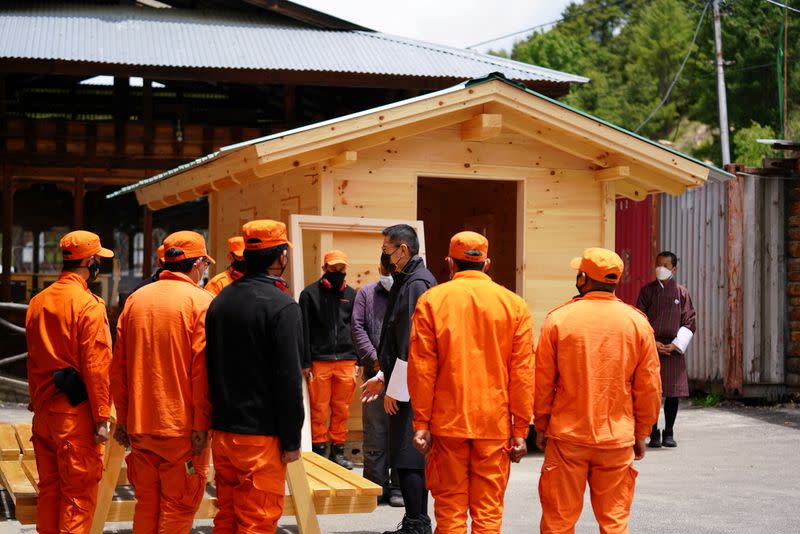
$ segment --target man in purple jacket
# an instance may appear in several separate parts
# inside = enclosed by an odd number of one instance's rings
[[[393,279],[381,265],[379,266],[380,280],[362,287],[355,297],[351,321],[351,331],[359,365],[363,368],[365,381],[375,376],[380,369],[377,354],[377,349],[380,339],[382,325],[388,302]],[[404,507],[404,502],[397,483],[397,475],[393,472],[390,480],[388,457],[388,429],[389,419],[383,407],[382,397],[379,402],[362,402],[362,414],[364,438],[364,477],[384,487],[384,493],[378,502],[386,502],[395,507]]]

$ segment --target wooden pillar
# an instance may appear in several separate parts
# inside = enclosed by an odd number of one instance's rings
[[[728,292],[727,297],[727,306],[728,314],[726,326],[725,358],[723,376],[723,382],[725,393],[730,396],[740,396],[743,392],[743,287],[744,217],[743,212],[744,178],[738,175],[726,183],[726,217],[727,239],[726,247]]]
[[[153,235],[152,220],[152,211],[148,206],[144,206],[143,243],[143,260],[142,265],[143,273],[143,277],[146,278],[152,275],[152,255],[153,251],[152,240]]]
[[[2,180],[2,257],[2,277],[0,280],[0,301],[7,302],[11,301],[11,272],[12,250],[13,216],[13,179],[6,165],[0,166],[0,172]]]
[[[149,156],[153,155],[154,137],[153,108],[153,98],[152,81],[148,79],[143,80],[142,103],[144,126],[144,154]]]
[[[84,219],[83,215],[84,209],[85,182],[82,168],[78,168],[75,179],[73,195],[73,230],[83,229],[84,225]]]
[[[39,286],[39,276],[38,276],[40,268],[40,237],[42,234],[41,230],[35,229],[33,232],[33,253],[32,257],[33,263],[33,269],[32,286],[34,290],[38,290]]]

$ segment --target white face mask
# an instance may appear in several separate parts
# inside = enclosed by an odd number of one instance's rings
[[[380,277],[380,283],[384,288],[386,291],[390,291],[393,285],[393,281],[394,281],[393,277],[388,275],[379,275]]]
[[[659,266],[655,268],[656,278],[660,281],[665,281],[672,277],[672,271],[664,266]]]

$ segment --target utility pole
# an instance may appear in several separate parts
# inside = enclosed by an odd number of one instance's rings
[[[784,134],[784,139],[790,139],[789,128],[789,123],[788,110],[789,112],[788,99],[789,95],[788,88],[788,54],[789,50],[788,41],[788,28],[789,24],[788,15],[788,6],[789,0],[785,0],[787,7],[784,7],[784,21],[783,44],[783,94],[784,98],[783,105],[783,122],[782,126]]]
[[[720,126],[720,139],[722,151],[722,166],[730,164],[729,128],[728,124],[727,107],[726,90],[724,74],[724,64],[723,60],[719,0],[713,0],[712,4],[713,10],[713,17],[715,48],[715,55],[719,112]]]

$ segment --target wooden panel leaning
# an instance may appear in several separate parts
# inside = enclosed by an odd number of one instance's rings
[[[317,514],[369,513],[376,509],[378,496],[382,494],[381,487],[315,453],[305,452],[300,461],[290,464],[287,469],[288,491],[284,501],[284,516],[295,515],[301,534],[320,534]],[[15,505],[16,519],[23,524],[35,524],[39,476],[29,440],[30,425],[0,423],[0,481],[8,491]],[[106,522],[132,521],[136,502],[124,468],[125,450],[113,439],[106,448],[103,476],[100,483],[97,506],[91,532],[101,534]],[[199,519],[213,518],[218,511],[216,498],[206,493],[195,517]]]

